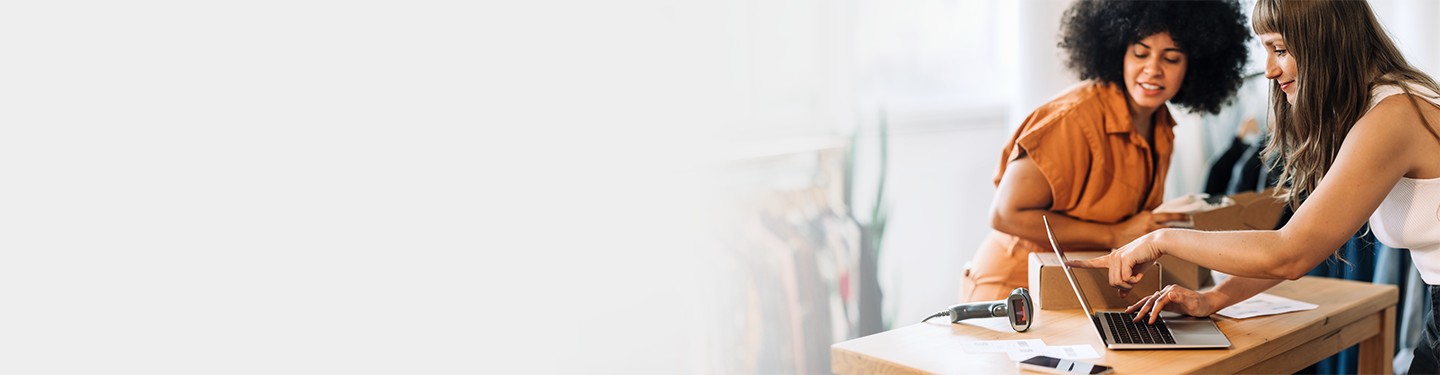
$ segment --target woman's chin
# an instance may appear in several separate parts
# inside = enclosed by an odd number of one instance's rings
[[[1141,98],[1134,101],[1135,105],[1143,108],[1154,109],[1158,108],[1164,104],[1165,104],[1166,100],[1160,100],[1157,98]]]

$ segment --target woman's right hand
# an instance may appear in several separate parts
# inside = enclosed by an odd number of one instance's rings
[[[1143,211],[1122,222],[1110,227],[1112,242],[1111,246],[1117,248],[1125,245],[1146,234],[1159,229],[1168,228],[1164,223],[1176,221],[1189,221],[1189,215],[1178,213],[1155,213],[1151,211]]]
[[[1085,259],[1073,259],[1066,262],[1072,267],[1093,269],[1108,268],[1110,286],[1116,287],[1121,297],[1128,297],[1129,291],[1144,277],[1143,272],[1163,254],[1153,243],[1157,235],[1164,232],[1151,232],[1101,257]]]
[[[1145,297],[1124,311],[1128,313],[1132,312],[1136,313],[1136,322],[1147,319],[1150,324],[1156,322],[1161,311],[1171,311],[1198,317],[1208,316],[1215,313],[1214,304],[1209,299],[1207,293],[1200,293],[1177,285],[1171,284],[1151,295]]]

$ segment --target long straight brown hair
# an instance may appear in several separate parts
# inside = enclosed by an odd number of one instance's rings
[[[1256,34],[1279,33],[1284,39],[1287,51],[1296,61],[1298,90],[1293,108],[1276,82],[1271,84],[1271,99],[1274,118],[1270,129],[1273,135],[1267,143],[1263,154],[1266,159],[1280,161],[1283,168],[1279,181],[1282,186],[1290,186],[1285,196],[1293,209],[1317,186],[1336,158],[1346,134],[1366,111],[1373,87],[1396,83],[1403,89],[1424,125],[1434,136],[1440,137],[1420,112],[1407,83],[1427,88],[1438,94],[1440,90],[1433,79],[1408,63],[1383,28],[1365,1],[1258,0],[1254,9],[1252,26]]]

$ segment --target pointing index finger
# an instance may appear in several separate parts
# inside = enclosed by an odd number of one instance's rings
[[[1096,268],[1107,268],[1108,266],[1106,259],[1109,255],[1100,257],[1087,259],[1073,259],[1066,262],[1070,267],[1079,268],[1095,269]]]

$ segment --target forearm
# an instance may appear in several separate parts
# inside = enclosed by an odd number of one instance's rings
[[[1113,249],[1132,239],[1139,235],[1115,236],[1112,225],[1083,221],[1050,211],[1054,204],[1054,194],[1047,179],[1036,164],[1029,157],[1022,157],[1009,163],[997,188],[996,196],[991,209],[991,224],[994,229],[1040,244],[1049,244],[1042,218],[1048,218],[1063,249]]]
[[[1325,249],[1314,241],[1286,238],[1281,231],[1237,231],[1211,232],[1177,229],[1163,229],[1150,234],[1151,240],[1150,246],[1163,253],[1187,260],[1201,266],[1236,276],[1263,279],[1296,279],[1303,275],[1333,252],[1333,248]]]
[[[1044,218],[1048,218],[1056,237],[1061,241],[1062,249],[1080,248],[1085,249],[1112,249],[1123,244],[1116,244],[1111,225],[1080,220],[1046,210],[1036,209],[1014,211],[998,217],[992,223],[995,229],[1048,247],[1049,241],[1044,224]]]

